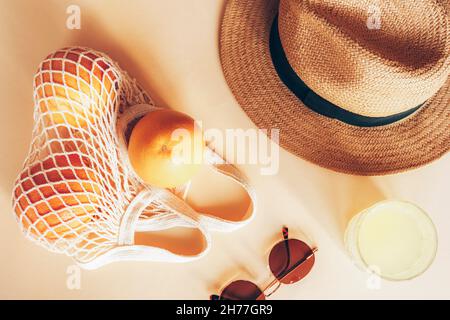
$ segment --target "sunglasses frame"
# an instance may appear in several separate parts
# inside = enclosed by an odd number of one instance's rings
[[[304,243],[308,246],[310,250],[310,254],[304,258],[300,260],[293,266],[287,270],[285,270],[283,276],[279,278],[271,271],[274,278],[268,285],[261,290],[256,284],[254,285],[260,289],[261,293],[255,300],[263,300],[268,297],[269,297],[279,289],[283,283],[282,284],[282,280],[289,275],[294,271],[301,265],[310,258],[315,256],[315,254],[318,250],[317,246],[312,248],[309,245],[302,241]],[[289,266],[290,262],[289,237],[289,229],[285,225],[282,229],[283,240],[279,241],[273,246],[271,250],[281,243],[285,244],[287,252],[288,260],[287,266]],[[233,282],[231,282],[221,290],[221,294],[219,295],[214,294],[210,296],[210,300],[228,300],[222,298],[222,294],[225,289]],[[266,294],[266,292],[270,290],[273,286],[277,286],[270,292]],[[299,281],[303,279],[302,277]],[[270,268],[270,262],[269,265]]]

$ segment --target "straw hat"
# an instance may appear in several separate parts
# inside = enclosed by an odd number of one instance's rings
[[[238,102],[257,126],[268,129],[280,128],[280,144],[292,153],[321,166],[342,172],[361,175],[379,175],[397,172],[423,165],[445,154],[450,149],[450,94],[448,77],[450,68],[450,34],[449,1],[425,0],[409,1],[401,0],[266,0],[229,0],[226,6],[220,36],[220,55],[225,76]]]

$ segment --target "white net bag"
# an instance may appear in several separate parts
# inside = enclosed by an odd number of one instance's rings
[[[233,166],[227,163],[210,149],[205,152],[205,159],[212,168],[241,184],[249,194],[251,201],[248,211],[240,221],[232,221],[196,212],[183,199],[186,188],[173,191],[153,187],[142,183],[130,167],[126,151],[126,137],[129,124],[156,108],[151,99],[118,65],[105,55],[88,48],[72,47],[59,50],[50,55],[42,62],[34,78],[35,122],[29,154],[13,188],[13,207],[18,222],[26,236],[49,250],[71,256],[84,268],[93,269],[113,261],[124,260],[138,260],[182,262],[197,259],[205,254],[210,246],[209,230],[231,231],[248,223],[256,210],[254,193],[240,172]],[[156,231],[170,228],[180,226],[199,229],[204,236],[205,245],[203,251],[194,255],[180,255],[161,248],[134,244],[134,234],[138,231]]]

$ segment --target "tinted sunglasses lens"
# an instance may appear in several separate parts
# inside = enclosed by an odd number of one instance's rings
[[[222,291],[220,298],[226,300],[265,300],[265,297],[261,290],[253,283],[249,281],[242,280],[238,280],[231,283]]]
[[[297,282],[304,278],[311,270],[314,264],[315,259],[313,250],[305,243],[297,239],[287,239],[289,240],[284,240],[275,245],[271,251],[269,257],[269,265],[272,272],[277,279],[282,283],[289,284]]]

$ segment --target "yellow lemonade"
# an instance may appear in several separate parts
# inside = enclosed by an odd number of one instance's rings
[[[435,228],[431,220],[425,212],[413,204],[401,201],[389,200],[380,202],[358,214],[352,219],[348,225],[345,236],[346,247],[356,262],[362,267],[369,268],[384,278],[391,280],[404,280],[413,278],[424,272],[431,264],[435,256],[437,248],[437,237]]]

